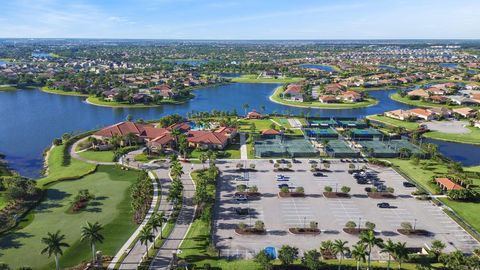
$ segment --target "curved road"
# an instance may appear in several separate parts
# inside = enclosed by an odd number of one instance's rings
[[[199,165],[187,164],[183,166],[185,174],[181,178],[184,187],[182,208],[176,221],[175,227],[156,255],[151,264],[150,269],[168,269],[173,257],[172,253],[177,252],[183,240],[187,234],[191,224],[193,222],[195,210],[195,205],[193,201],[195,190],[195,186],[191,178],[190,173],[195,169],[199,169]]]

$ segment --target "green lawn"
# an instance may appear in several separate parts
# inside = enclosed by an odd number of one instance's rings
[[[104,243],[97,246],[105,255],[114,255],[133,232],[137,226],[132,222],[129,189],[136,180],[138,175],[138,171],[125,171],[112,166],[100,166],[96,173],[87,176],[78,180],[60,182],[48,188],[47,199],[31,212],[32,219],[29,224],[0,237],[0,246],[1,250],[0,261],[7,263],[13,268],[24,266],[30,266],[36,269],[52,269],[53,258],[39,254],[43,246],[40,239],[48,233],[59,230],[66,235],[66,242],[72,246],[66,250],[61,260],[62,267],[73,266],[90,258],[91,254],[89,244],[79,242],[81,229],[86,221],[94,222],[99,221],[104,227],[103,234],[105,238]],[[80,189],[88,189],[96,198],[86,210],[75,214],[67,213],[73,198]],[[28,256],[19,256],[19,254],[28,254]]]
[[[221,150],[219,151],[224,151],[227,155],[227,157],[217,157],[219,158],[236,159],[240,159],[241,154],[240,151],[240,145],[238,144],[230,144],[223,150]],[[208,151],[206,150],[195,149],[189,154],[190,158],[198,159],[201,153],[205,153]],[[219,150],[213,150],[213,152],[218,152]]]
[[[112,151],[102,151],[86,150],[88,151],[79,152],[78,154],[82,157],[86,159],[95,161],[104,162],[113,162],[114,160],[114,152]]]
[[[456,108],[460,107],[464,107],[465,106],[457,105],[453,105],[439,104],[427,102],[420,100],[411,100],[407,97],[402,97],[397,93],[395,93],[391,95],[390,96],[391,99],[396,101],[414,106],[421,107],[429,108],[440,107]]]
[[[402,127],[408,130],[413,130],[418,129],[419,125],[419,124],[415,122],[401,121],[403,120],[394,119],[389,117],[377,115],[370,115],[365,118],[382,123],[389,126],[396,127]]]
[[[44,86],[46,87],[40,87],[41,91],[53,94],[63,95],[74,96],[78,96],[87,97],[90,95],[82,93],[73,91],[69,91],[59,90],[54,89]]]
[[[7,202],[6,197],[5,199],[5,194],[4,192],[0,192],[0,209],[3,209],[5,206]]]
[[[364,101],[352,103],[322,103],[318,101],[308,102],[299,102],[287,100],[283,99],[280,95],[282,91],[282,87],[278,87],[270,97],[271,101],[285,105],[297,107],[315,108],[330,109],[346,109],[361,108],[371,106],[377,104],[378,102],[376,99],[370,98],[364,100]]]
[[[480,208],[480,202],[462,202],[450,200],[447,198],[439,198],[443,203],[451,208],[459,216],[463,219],[478,231],[480,232],[480,215],[477,213]]]
[[[278,128],[280,127],[277,125],[269,119],[252,119],[250,120],[244,119],[238,121],[240,131],[245,132],[250,132],[250,125],[251,123],[255,124],[256,131],[260,131],[268,129],[270,129],[272,124],[276,125],[274,126]]]
[[[0,92],[3,91],[15,91],[20,89],[13,85],[0,85]]]
[[[95,170],[96,165],[91,164],[72,158],[68,166],[62,166],[64,145],[56,146],[50,150],[48,161],[48,174],[46,177],[42,178],[37,181],[39,187],[43,187],[48,184],[65,178],[79,178]]]
[[[305,78],[297,77],[293,77],[277,78],[279,79],[273,78],[264,78],[254,74],[249,74],[251,75],[243,75],[239,77],[235,78],[232,78],[232,82],[243,83],[291,83],[300,81],[304,79]]]
[[[456,142],[460,143],[475,144],[480,144],[480,128],[473,127],[467,126],[467,128],[472,132],[468,133],[460,134],[445,133],[434,131],[426,133],[423,136],[427,138],[435,139],[440,140]]]

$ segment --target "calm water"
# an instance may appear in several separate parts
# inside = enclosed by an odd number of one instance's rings
[[[439,65],[442,67],[447,68],[454,69],[458,68],[458,64],[454,63],[440,63]]]
[[[386,65],[379,65],[378,68],[385,69],[389,71],[397,73],[402,71],[401,69],[394,67]]]
[[[229,84],[195,91],[196,97],[188,103],[181,105],[166,105],[157,108],[129,109],[100,107],[86,104],[81,97],[64,96],[45,93],[38,90],[25,90],[13,92],[0,92],[0,152],[7,155],[7,159],[11,167],[23,175],[31,177],[39,177],[43,161],[41,154],[45,148],[49,146],[53,139],[60,136],[66,132],[77,132],[90,130],[125,120],[127,114],[132,114],[135,119],[157,119],[165,115],[177,113],[183,115],[189,112],[219,110],[231,110],[236,109],[239,113],[243,113],[242,104],[247,103],[250,109],[256,109],[260,111],[263,104],[266,108],[266,112],[270,112],[300,114],[302,112],[315,116],[362,117],[368,115],[381,113],[387,110],[412,108],[407,105],[393,101],[388,96],[397,90],[371,91],[370,95],[379,100],[379,104],[374,106],[360,109],[345,109],[335,110],[294,108],[270,102],[268,98],[278,85],[270,84]]]
[[[331,72],[333,73],[338,72],[332,67],[327,65],[309,64],[302,64],[298,66],[304,68],[309,68],[322,70],[327,72]]]
[[[448,158],[456,161],[460,162],[466,166],[472,166],[480,164],[480,146],[478,145],[462,144],[437,140],[430,139],[426,139],[424,142],[437,144],[441,153]]]

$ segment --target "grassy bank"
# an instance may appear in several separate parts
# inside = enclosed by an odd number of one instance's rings
[[[243,75],[239,77],[234,78],[230,78],[232,82],[243,83],[283,83],[281,84],[287,83],[291,83],[300,81],[304,79],[304,78],[299,77],[295,77],[275,78],[270,78],[258,77],[260,76],[253,74],[249,74],[251,75]]]
[[[311,102],[298,102],[286,100],[280,97],[280,95],[282,92],[282,88],[278,87],[270,97],[271,101],[284,105],[296,107],[309,108],[335,109],[348,109],[361,108],[371,106],[378,103],[377,99],[369,98],[361,102],[349,103],[322,103],[317,101]]]
[[[443,107],[454,108],[463,107],[465,106],[456,105],[452,105],[440,104],[432,103],[420,100],[410,100],[407,96],[403,97],[402,97],[397,93],[393,93],[395,94],[390,95],[390,98],[395,101],[414,106],[419,107],[430,108]]]
[[[416,122],[411,122],[399,120],[384,116],[378,115],[371,115],[366,117],[367,119],[384,124],[391,127],[402,127],[408,130],[415,130],[419,128],[419,124]]]
[[[64,179],[72,179],[79,178],[94,171],[97,165],[95,165],[78,160],[72,158],[68,166],[62,166],[64,155],[63,157],[65,145],[63,145],[53,147],[49,152],[47,161],[48,167],[48,172],[47,176],[42,178],[37,181],[38,187],[44,187],[50,183]]]
[[[39,253],[43,247],[41,240],[48,232],[54,232],[60,229],[62,233],[66,235],[66,242],[72,246],[67,249],[61,259],[61,263],[63,267],[73,266],[91,257],[89,244],[80,242],[81,227],[88,221],[93,222],[99,221],[104,227],[103,234],[105,238],[104,243],[98,245],[97,249],[102,251],[105,255],[114,255],[138,226],[132,222],[129,192],[131,186],[137,178],[139,172],[133,171],[124,171],[112,166],[100,166],[95,173],[74,181],[64,181],[51,186],[47,192],[47,198],[35,209],[31,213],[33,220],[27,225],[0,237],[0,246],[2,250],[0,260],[15,268],[22,266],[30,266],[36,269],[52,269],[53,259]],[[69,211],[73,198],[80,189],[88,189],[91,194],[96,196],[86,210],[73,214]],[[19,256],[19,254],[28,254],[28,256]]]
[[[0,92],[5,91],[5,92],[10,91],[15,91],[20,89],[13,85],[0,85]]]
[[[88,97],[90,95],[73,91],[69,91],[59,90],[53,89],[45,86],[40,88],[41,90],[42,91],[48,93],[61,95],[74,96]]]
[[[469,144],[473,144],[480,145],[480,128],[472,127],[466,127],[471,131],[468,133],[456,133],[458,134],[450,133],[446,133],[434,131],[426,133],[423,135],[424,137],[439,140],[454,142]]]

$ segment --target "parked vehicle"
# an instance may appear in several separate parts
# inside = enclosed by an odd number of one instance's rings
[[[282,175],[277,175],[277,181],[289,181],[290,179],[290,177]]]
[[[390,206],[390,204],[385,202],[381,202],[383,203],[377,203],[377,207],[382,208],[389,208]]]
[[[314,175],[312,176],[319,177],[326,176],[322,173],[320,172],[316,172],[312,174]]]
[[[416,185],[412,183],[408,182],[403,182],[403,186],[406,187],[416,187]]]
[[[241,215],[248,215],[249,213],[249,209],[247,208],[239,208],[241,207],[235,209],[236,214]]]
[[[243,195],[239,195],[241,196],[237,196],[236,199],[235,197],[236,201],[241,202],[246,201],[248,200],[247,196]]]

